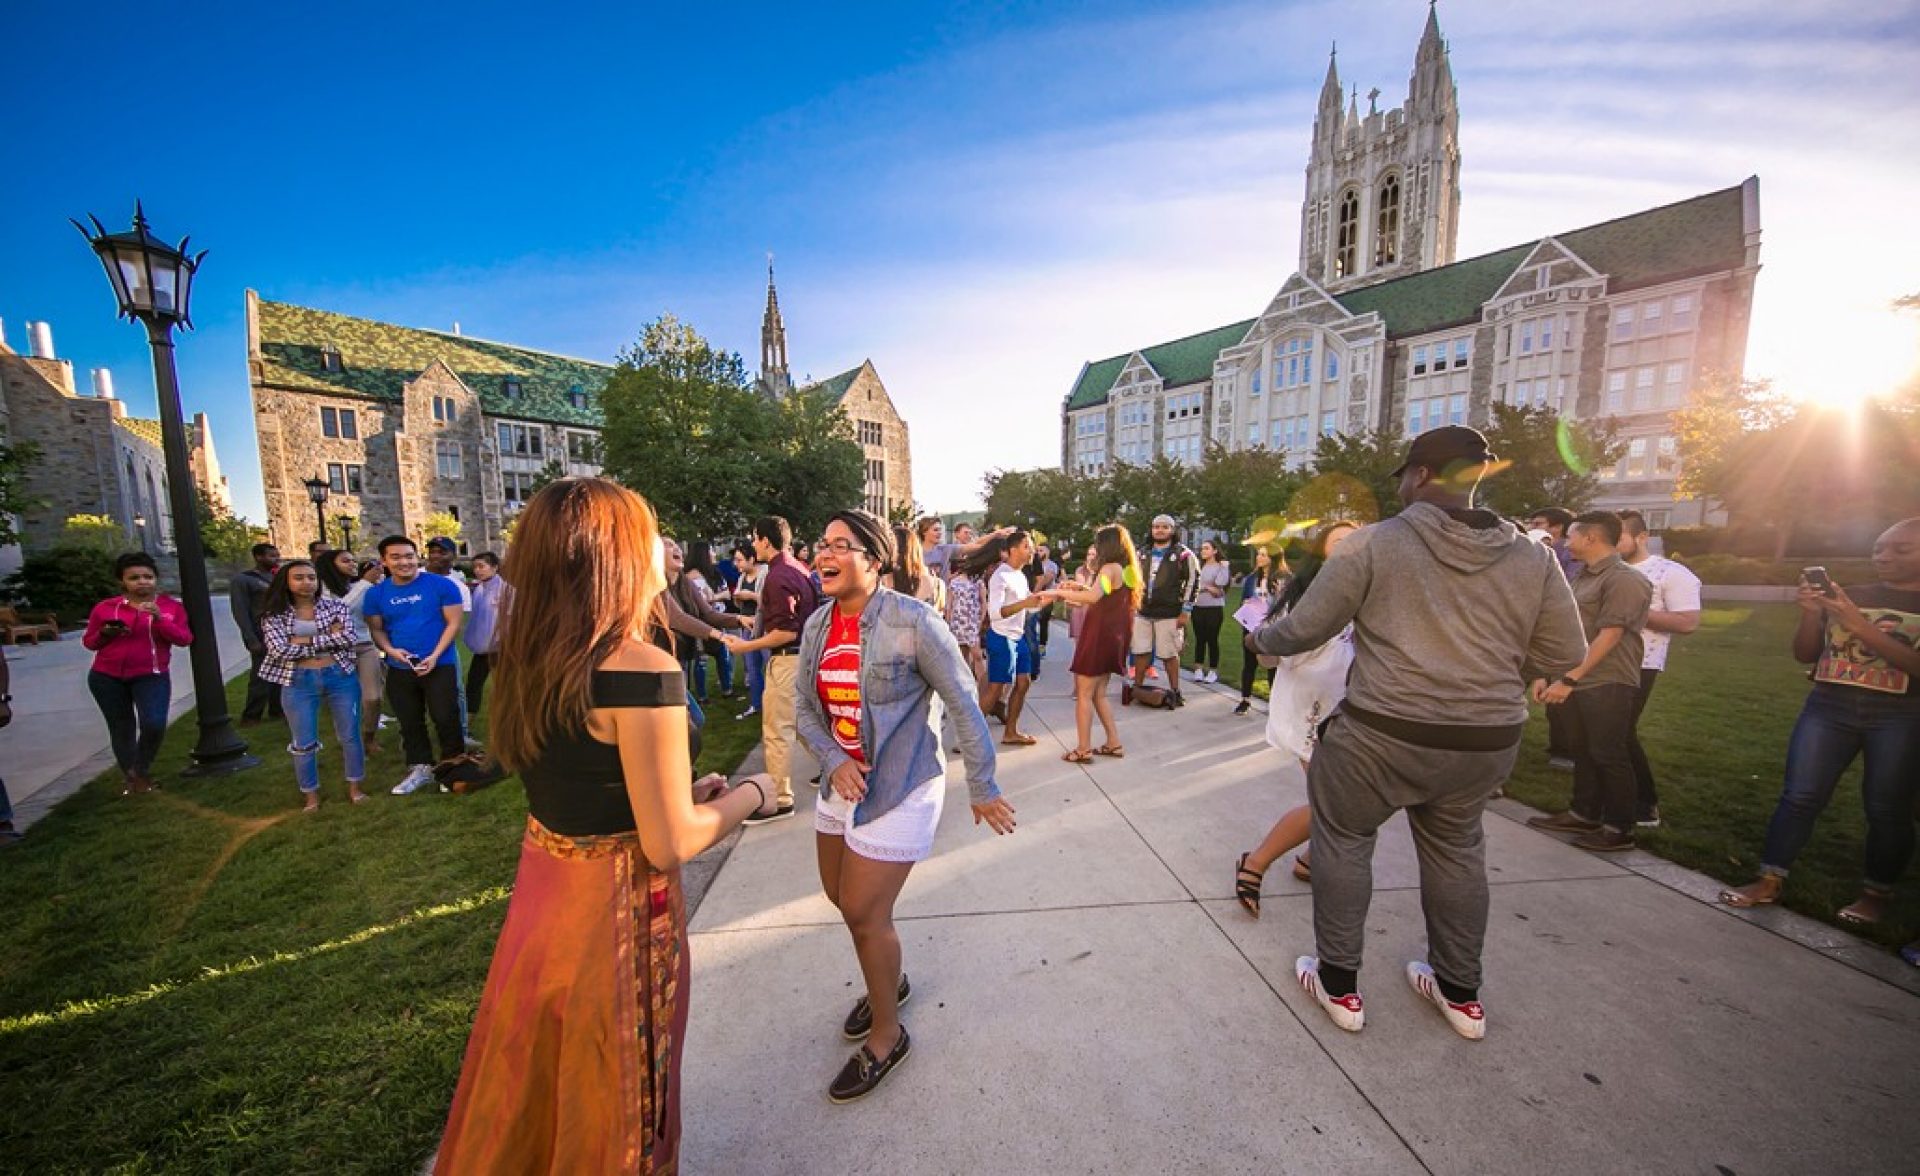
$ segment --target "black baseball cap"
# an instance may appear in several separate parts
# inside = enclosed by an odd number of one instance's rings
[[[1484,465],[1496,460],[1484,435],[1472,428],[1450,425],[1428,431],[1418,436],[1410,446],[1405,460],[1390,476],[1396,478],[1402,476],[1409,467],[1421,466],[1443,474],[1460,465]]]
[[[457,552],[457,545],[450,539],[444,536],[437,536],[427,541],[426,548],[430,550],[440,549]]]

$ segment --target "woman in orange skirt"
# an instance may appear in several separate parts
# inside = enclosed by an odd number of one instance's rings
[[[680,1072],[690,975],[679,867],[771,802],[761,781],[751,777],[732,790],[717,776],[692,785],[685,680],[673,656],[649,641],[665,581],[661,542],[653,512],[641,496],[602,479],[565,479],[545,487],[523,511],[505,570],[516,591],[501,630],[490,747],[523,778],[530,811],[513,895],[484,990],[435,1168],[435,1173],[672,1173],[678,1170]]]

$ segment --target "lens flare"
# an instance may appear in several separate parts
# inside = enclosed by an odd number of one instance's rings
[[[1578,453],[1570,424],[1565,418],[1556,421],[1556,447],[1565,466],[1573,473],[1583,476],[1589,472],[1587,464]]]

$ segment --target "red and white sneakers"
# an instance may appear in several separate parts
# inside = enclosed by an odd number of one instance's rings
[[[1482,1004],[1478,1000],[1461,1003],[1450,1002],[1441,990],[1431,966],[1423,961],[1412,961],[1406,965],[1406,976],[1413,990],[1438,1008],[1451,1028],[1462,1037],[1474,1041],[1483,1040],[1486,1031],[1485,1016]]]
[[[1364,1024],[1364,1011],[1363,1000],[1357,992],[1339,997],[1328,996],[1320,982],[1318,958],[1311,956],[1302,956],[1296,960],[1296,977],[1303,988],[1326,1013],[1336,1026],[1348,1032],[1360,1032]]]

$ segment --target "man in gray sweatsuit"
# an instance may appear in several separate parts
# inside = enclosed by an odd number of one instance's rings
[[[1346,699],[1325,726],[1307,774],[1312,817],[1314,917],[1318,956],[1299,959],[1297,977],[1338,1026],[1356,1032],[1364,1021],[1357,985],[1372,884],[1371,862],[1377,829],[1397,811],[1406,809],[1418,854],[1430,961],[1408,964],[1408,979],[1462,1037],[1482,1037],[1485,1017],[1477,999],[1488,907],[1482,816],[1487,799],[1509,777],[1527,718],[1526,684],[1533,677],[1555,678],[1580,663],[1586,645],[1574,599],[1552,553],[1489,511],[1472,508],[1473,492],[1495,458],[1476,430],[1451,425],[1418,436],[1396,476],[1406,509],[1394,518],[1363,528],[1339,546],[1295,608],[1257,631],[1252,642],[1261,654],[1295,654],[1319,647],[1353,623],[1355,652]]]

